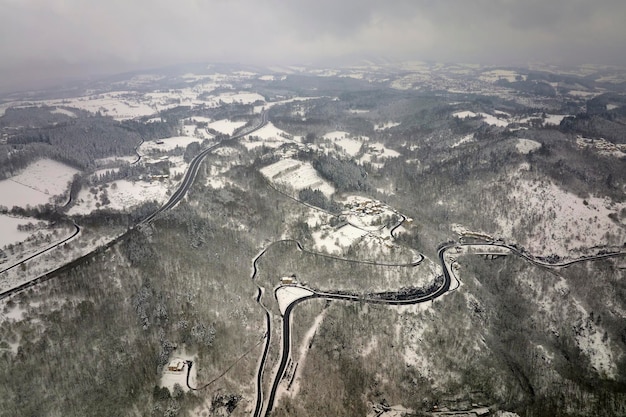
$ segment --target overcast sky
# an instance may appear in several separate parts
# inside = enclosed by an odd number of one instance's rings
[[[366,56],[382,57],[393,60],[427,60],[507,65],[534,62],[565,63],[626,64],[626,0],[0,0],[0,85],[70,75],[113,72],[178,63],[204,61],[266,64],[331,63]]]

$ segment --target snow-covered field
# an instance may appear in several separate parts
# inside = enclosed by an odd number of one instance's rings
[[[453,116],[461,119],[470,118],[481,117],[484,122],[494,126],[507,127],[512,123],[516,123],[522,125],[529,124],[532,119],[539,119],[544,126],[551,125],[559,125],[564,118],[569,116],[567,115],[546,114],[538,113],[531,116],[521,117],[512,117],[509,113],[498,110],[494,110],[495,115],[491,115],[486,113],[480,112],[476,113],[471,111],[459,111],[452,114]]]
[[[129,164],[134,162],[138,159],[136,155],[131,155],[129,156],[118,156],[96,159],[95,162],[96,166],[101,167],[110,165]]]
[[[485,123],[496,126],[502,127],[506,127],[510,124],[507,120],[485,113],[475,113],[471,111],[461,111],[451,114],[455,117],[462,119],[468,118],[481,117]]]
[[[337,229],[324,229],[311,233],[315,243],[315,250],[332,254],[342,255],[343,251],[352,245],[359,239],[364,237],[368,232],[348,224]]]
[[[267,124],[260,129],[247,136],[255,136],[264,140],[268,140],[277,139],[282,141],[286,139],[291,140],[293,136],[275,126],[269,121]]]
[[[69,110],[57,107],[50,112],[53,114],[61,114],[74,118],[78,117],[77,116],[75,113]]]
[[[568,117],[568,115],[562,115],[546,114],[546,118],[544,118],[544,125],[556,125],[558,126],[565,117]]]
[[[200,143],[201,141],[198,137],[182,136],[176,136],[178,137],[173,137],[162,139],[158,141],[148,141],[143,143],[139,148],[139,152],[143,154],[149,153],[155,151],[170,151],[175,149],[178,147],[184,148],[191,143],[196,142]]]
[[[108,208],[122,211],[150,200],[155,200],[159,202],[165,201],[168,188],[168,182],[153,181],[149,182],[141,181],[133,182],[125,180],[120,180],[110,184],[107,190],[107,194],[110,201],[108,205],[99,207],[100,196],[101,192],[95,195],[88,189],[82,189],[77,197],[75,205],[72,206],[68,212],[69,215],[86,215],[99,208]]]
[[[537,150],[541,147],[541,143],[532,140],[526,139],[518,139],[516,144],[516,148],[520,153],[527,154]]]
[[[387,121],[389,122],[374,125],[374,129],[378,131],[382,131],[400,125],[400,123],[391,121]]]
[[[50,202],[51,197],[65,193],[74,175],[80,171],[66,165],[50,159],[41,159],[31,164],[19,174],[5,180],[0,181],[0,205],[10,208],[14,206],[24,207],[28,205],[34,206],[42,204],[46,204]]]
[[[31,219],[19,218],[6,215],[0,215],[0,249],[4,248],[7,245],[16,243],[24,240],[29,237],[30,233],[17,230],[18,225],[25,225],[31,222],[36,223],[37,219]]]
[[[343,149],[346,154],[350,156],[356,156],[359,152],[362,146],[365,142],[359,139],[355,138],[343,137],[344,138],[334,139],[334,143]]]
[[[209,124],[208,127],[224,134],[232,135],[235,130],[246,124],[242,121],[232,121],[224,119],[222,120],[216,121]]]
[[[261,169],[261,173],[273,182],[290,186],[292,188],[297,191],[305,188],[318,189],[329,198],[335,191],[334,187],[321,177],[310,163],[287,158],[270,165]]]

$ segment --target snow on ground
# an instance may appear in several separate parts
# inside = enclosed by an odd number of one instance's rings
[[[474,134],[472,133],[473,134],[469,134],[460,139],[449,147],[454,148],[459,146],[465,143],[469,143],[474,141]]]
[[[66,243],[30,260],[25,263],[26,268],[13,268],[0,274],[0,292],[17,286],[56,269],[104,245],[117,237],[125,231],[121,230],[94,237],[82,232],[77,236]],[[57,240],[57,242],[68,236],[67,235]]]
[[[544,117],[544,125],[556,125],[558,126],[564,118],[569,117],[569,115],[559,115],[547,114],[545,119]]]
[[[563,190],[550,181],[513,178],[510,187],[508,209],[497,217],[503,235],[507,240],[519,242],[535,255],[547,255],[554,254],[565,257],[572,256],[572,249],[588,248],[600,245],[622,245],[626,238],[626,226],[617,224],[607,216],[612,213],[617,213],[626,208],[626,203],[615,203],[608,199],[591,196],[584,199]],[[529,237],[524,241],[520,238],[522,233]]]
[[[17,226],[29,224],[29,222],[36,223],[36,219],[19,218],[6,215],[0,215],[0,249],[5,247],[7,245],[23,241],[30,236],[31,233],[17,230]],[[1,266],[0,269],[4,269]]]
[[[329,215],[325,213],[318,210],[311,210],[307,217],[306,221],[308,225],[311,229],[320,227],[323,225],[328,224],[329,220]]]
[[[140,100],[141,96],[133,92],[123,91],[125,92],[113,92],[95,96],[66,99],[59,103],[46,103],[49,104],[62,104],[95,113],[100,112],[106,116],[110,116],[117,120],[131,119],[136,117],[153,115],[157,110],[147,103]]]
[[[201,141],[199,138],[187,136],[178,136],[163,139],[156,141],[149,141],[145,142],[140,146],[139,150],[142,154],[151,152],[156,151],[169,151],[173,150],[178,147],[184,148],[191,143],[195,142],[200,143]]]
[[[133,182],[126,180],[120,180],[112,183],[107,189],[107,193],[110,203],[100,208],[108,208],[123,211],[129,208],[143,203],[147,201],[154,200],[161,202],[165,201],[168,188],[168,182],[163,182],[157,181],[147,182],[141,181]],[[87,189],[82,189],[79,194],[74,205],[68,211],[68,215],[86,215],[99,208],[98,205],[100,198],[100,193],[96,196]]]
[[[298,352],[297,350],[298,355],[296,358],[295,351],[292,355],[293,360],[297,365],[300,370],[304,369],[306,362],[306,357],[313,339],[326,315],[327,310],[324,310],[316,317],[314,322],[302,339]],[[276,402],[284,395],[288,395],[293,398],[299,393],[301,379],[300,377],[301,373],[296,373],[291,383],[290,391],[287,391],[282,384],[277,394]]]
[[[368,152],[380,158],[396,158],[402,155],[398,152],[389,148],[385,147],[383,143],[375,142],[373,143],[368,143]]]
[[[528,154],[541,148],[541,143],[532,140],[526,139],[518,139],[516,144],[516,148],[520,153],[524,154]]]
[[[66,165],[50,159],[41,159],[31,164],[17,175],[5,180],[0,181],[0,205],[10,208],[14,206],[19,206],[24,207],[28,205],[34,206],[49,203],[52,196],[56,196],[65,193],[74,175],[80,171]]]
[[[345,138],[334,139],[334,143],[343,149],[346,154],[350,156],[356,156],[359,152],[364,142],[358,139],[354,138],[350,138],[344,137]]]
[[[577,146],[581,149],[590,148],[601,154],[606,156],[610,156],[618,158],[626,157],[626,144],[615,144],[604,139],[591,139],[578,136],[576,140]]]
[[[217,100],[228,104],[234,103],[251,104],[257,101],[265,101],[264,97],[258,93],[248,92],[238,92],[236,93],[226,93],[220,94],[217,98]]]
[[[185,392],[189,391],[187,384],[188,363],[185,363],[182,371],[169,371],[167,366],[171,363],[177,361],[184,361],[182,362],[190,361],[194,362],[198,359],[194,356],[186,353],[177,349],[174,353],[167,365],[163,368],[159,385],[168,388],[172,394],[173,393],[174,387],[177,383]],[[191,367],[191,370],[189,376],[189,385],[193,387],[197,387],[197,373],[198,365],[196,364]]]
[[[69,183],[74,175],[80,171],[61,163],[50,159],[41,159],[31,164],[21,173],[11,178],[12,181],[16,182],[43,192],[50,195],[58,195],[65,192]]]
[[[593,368],[610,378],[614,378],[617,370],[616,364],[608,340],[602,341],[605,331],[601,325],[597,324],[589,318],[591,314],[581,304],[578,300],[574,298],[572,309],[568,312],[570,317],[574,318],[578,317],[575,329],[575,335],[576,343],[581,351],[588,356]]]
[[[211,123],[213,120],[211,118],[200,116],[193,116],[185,119],[183,120],[188,120],[194,123]]]
[[[290,158],[286,158],[261,169],[261,173],[273,182],[280,184],[285,184],[298,191],[305,188],[317,189],[329,197],[335,192],[334,188],[318,174],[314,167],[308,162],[298,161]]]
[[[208,127],[217,131],[228,135],[232,135],[235,130],[245,125],[245,122],[241,121],[232,121],[225,119],[216,121],[209,124]]]
[[[473,118],[479,116],[482,118],[485,123],[496,126],[502,127],[506,127],[510,124],[507,120],[485,113],[475,113],[471,111],[461,111],[451,114],[455,117],[460,118],[458,119]]]
[[[344,249],[347,248],[361,238],[368,234],[368,232],[348,224],[336,229],[324,229],[311,233],[315,243],[315,249],[319,251],[326,252],[332,254],[342,254]]]
[[[56,108],[53,110],[51,110],[51,113],[54,114],[61,114],[74,118],[78,117],[77,116],[75,113],[69,110],[61,108]]]
[[[113,164],[126,163],[134,163],[137,159],[137,155],[132,155],[130,156],[118,156],[96,159],[95,162],[96,166],[100,167],[109,165]]]
[[[113,167],[111,168],[106,168],[98,170],[95,171],[90,177],[93,179],[97,179],[99,176],[104,175],[108,173],[115,173],[119,171],[119,167]]]
[[[474,118],[478,116],[478,114],[471,111],[460,111],[452,114],[452,116],[461,119],[470,118]]]
[[[274,81],[275,77],[272,75],[262,75],[264,76],[260,76],[258,79],[262,81]]]
[[[221,156],[231,156],[236,154],[239,152],[234,148],[225,146],[217,148],[212,152],[215,154]]]
[[[388,122],[377,124],[374,127],[375,130],[380,131],[388,129],[400,125],[400,123],[391,121],[388,121]]]
[[[350,133],[343,131],[334,131],[332,132],[326,133],[322,138],[326,139],[333,141],[337,141],[336,140],[350,137]]]
[[[281,314],[285,313],[287,307],[294,301],[314,294],[313,291],[303,287],[291,285],[282,286],[277,289],[275,293]]]
[[[353,114],[359,114],[368,113],[369,111],[370,110],[362,109],[350,109],[349,112]]]
[[[394,405],[387,408],[386,407],[386,411],[382,412],[377,408],[373,407],[372,406],[366,415],[366,417],[377,417],[381,416],[388,417],[402,417],[408,415],[414,415],[415,411],[411,409],[405,407],[401,405]]]
[[[490,125],[502,127],[506,127],[509,125],[508,121],[489,114],[483,113],[478,113],[479,115],[483,117],[484,122]]]
[[[247,135],[247,137],[254,136],[260,138],[265,141],[268,140],[278,140],[282,142],[285,139],[292,139],[292,135],[276,127],[269,121],[266,125],[252,133],[251,135]]]

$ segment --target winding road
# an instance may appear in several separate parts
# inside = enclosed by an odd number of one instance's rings
[[[97,254],[126,239],[131,231],[136,227],[148,224],[156,218],[161,213],[172,208],[183,199],[193,183],[196,177],[202,162],[207,155],[219,147],[241,138],[265,126],[268,122],[268,114],[266,110],[261,115],[261,120],[259,124],[232,137],[224,140],[204,150],[191,161],[183,179],[180,185],[167,202],[154,212],[139,222],[124,233],[106,244],[54,270],[29,280],[7,290],[0,292],[0,300],[4,299],[48,280],[92,258]],[[75,237],[80,231],[80,227],[74,223],[76,230],[71,236],[44,250],[37,253],[2,271],[0,273],[7,271],[52,249],[62,244]]]
[[[471,247],[479,244],[450,242],[443,245],[437,250],[437,256],[441,265],[443,274],[434,278],[431,285],[427,288],[376,293],[362,295],[320,290],[304,287],[310,293],[288,303],[282,313],[282,337],[280,359],[266,399],[263,388],[263,378],[272,342],[272,312],[263,302],[265,288],[258,284],[258,261],[277,243],[292,242],[299,250],[308,254],[338,261],[386,267],[418,267],[424,259],[423,255],[408,263],[382,263],[374,261],[350,259],[308,250],[297,240],[287,239],[271,243],[257,254],[252,261],[252,271],[251,278],[257,287],[256,301],[264,311],[266,324],[265,336],[243,355],[245,356],[264,340],[263,351],[259,359],[256,381],[256,399],[253,417],[269,416],[273,408],[277,391],[290,359],[292,313],[295,307],[305,301],[315,299],[333,300],[388,305],[412,305],[434,300],[451,291],[451,283],[456,279],[447,266],[445,256],[448,250],[461,246]],[[178,188],[160,208],[136,224],[135,227],[149,224],[162,213],[175,207],[185,196],[195,181],[201,165],[206,156],[218,148],[241,138],[265,126],[268,122],[268,113],[263,111],[259,124],[232,137],[219,142],[205,149],[193,158]],[[134,227],[131,227],[127,232],[103,246],[51,272],[0,293],[0,300],[43,282],[71,269],[126,238]],[[595,255],[559,263],[548,263],[536,259],[514,246],[493,242],[480,243],[505,248],[529,262],[542,267],[561,268],[578,263],[626,255],[623,251]],[[194,388],[189,386],[189,373],[193,364],[188,362],[187,386],[194,390],[206,388],[226,373],[237,363],[239,359],[216,378],[203,386]],[[62,244],[74,237],[81,231],[76,224],[76,232],[66,239],[22,261],[25,262]],[[395,232],[406,221],[406,217],[400,214],[400,221],[390,229],[391,236],[395,238]],[[274,289],[274,298],[277,299],[277,293],[283,286]],[[13,268],[20,264],[16,264],[0,272]]]

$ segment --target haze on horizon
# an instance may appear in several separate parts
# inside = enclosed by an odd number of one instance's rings
[[[374,0],[310,0],[292,1],[270,0],[138,0],[134,1],[52,0],[0,0],[0,91],[23,89],[70,77],[81,77],[189,62],[231,62],[266,65],[287,64],[342,64],[368,57],[397,61],[419,60],[504,65],[523,65],[530,62],[570,65],[581,64],[626,65],[626,3],[622,0],[474,0],[395,0],[387,3]]]

